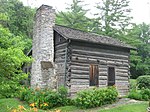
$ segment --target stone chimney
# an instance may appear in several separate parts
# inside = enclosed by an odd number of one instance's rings
[[[56,79],[54,63],[54,46],[53,31],[53,27],[55,23],[55,11],[51,6],[43,5],[37,9],[35,17],[35,21],[33,31],[33,43],[32,52],[33,60],[31,74],[31,87],[34,88],[38,87],[39,88],[55,88],[56,86]]]

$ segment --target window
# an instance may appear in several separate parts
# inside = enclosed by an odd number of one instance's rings
[[[113,67],[108,67],[108,86],[112,86],[115,85],[115,68]]]
[[[98,65],[90,65],[90,86],[98,86],[99,82],[99,70]]]

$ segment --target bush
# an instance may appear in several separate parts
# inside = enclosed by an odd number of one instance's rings
[[[137,79],[137,84],[139,89],[143,88],[147,88],[150,89],[150,75],[146,75],[144,76],[139,76]]]
[[[131,90],[128,96],[128,98],[134,99],[137,100],[142,100],[142,96],[140,92],[140,90]]]
[[[142,99],[146,101],[150,100],[150,89],[145,89],[141,90]]]
[[[136,89],[137,87],[137,83],[136,79],[130,79],[130,89]]]
[[[77,96],[75,100],[75,105],[82,108],[90,108],[97,107],[102,105],[114,103],[112,102],[116,101],[116,99],[118,95],[118,93],[115,87],[109,87],[107,88],[99,89],[85,90],[78,93],[77,92]]]
[[[150,98],[150,89],[142,89],[140,90],[134,90],[130,91],[129,95],[128,96],[129,98],[137,100],[143,100],[148,101]]]
[[[18,97],[19,93],[20,89],[21,91],[21,86],[19,84],[12,81],[1,81],[0,84],[0,99],[3,98],[9,98]]]
[[[54,107],[62,106],[67,105],[71,102],[70,99],[67,98],[67,89],[63,87],[61,87],[57,90],[59,91],[53,91],[48,89],[42,90],[38,89],[38,88],[34,90],[34,89],[27,88],[23,88],[20,95],[20,99],[29,103],[31,107],[35,107],[43,109],[50,109]]]

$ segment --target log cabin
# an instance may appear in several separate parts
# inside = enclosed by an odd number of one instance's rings
[[[31,87],[33,88],[37,87],[42,88],[47,88],[56,89],[60,86],[64,86],[68,88],[70,96],[76,93],[81,90],[90,88],[95,87],[103,88],[104,87],[111,86],[115,85],[118,91],[120,96],[123,96],[127,94],[129,90],[129,86],[130,60],[129,62],[130,54],[130,50],[136,49],[116,39],[109,37],[82,31],[78,29],[75,29],[64,26],[58,25],[55,24],[55,10],[51,6],[43,5],[37,9],[35,17],[34,29],[33,34],[33,44],[32,49],[27,55],[32,55],[33,59],[32,66],[23,68],[28,72],[32,71],[31,72]]]

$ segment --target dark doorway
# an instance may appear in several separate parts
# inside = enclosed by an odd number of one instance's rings
[[[99,84],[99,70],[98,65],[90,65],[90,86],[98,86]]]
[[[115,85],[115,68],[113,67],[108,67],[108,86],[112,86]]]

